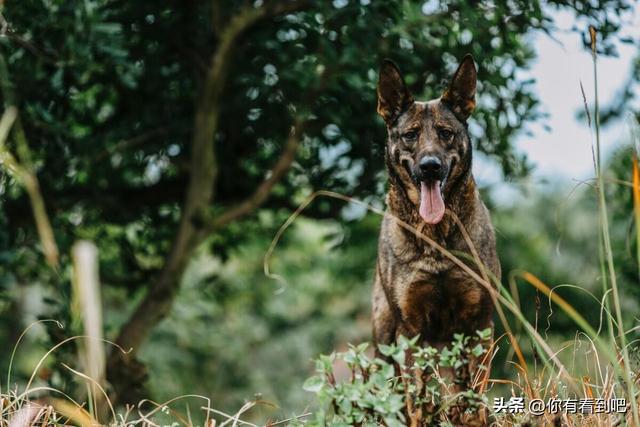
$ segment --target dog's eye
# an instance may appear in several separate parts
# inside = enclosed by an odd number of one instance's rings
[[[402,137],[405,142],[410,142],[408,143],[414,142],[417,140],[418,136],[418,131],[414,129],[406,132],[402,134]]]
[[[453,136],[453,132],[451,130],[444,128],[440,128],[442,129],[438,129],[438,135],[440,139],[444,140],[448,140]]]

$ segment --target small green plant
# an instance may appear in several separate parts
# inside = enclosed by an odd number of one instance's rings
[[[491,341],[491,331],[487,329],[472,337],[456,334],[451,344],[440,350],[430,346],[422,347],[418,336],[412,339],[400,337],[396,344],[378,346],[378,355],[372,356],[367,343],[350,347],[348,351],[321,356],[316,362],[316,375],[308,379],[304,386],[305,390],[316,394],[320,404],[315,420],[316,425],[347,426],[362,426],[385,425],[390,427],[431,425],[436,422],[443,424],[485,416],[486,398],[480,393],[483,388],[487,364],[489,360],[488,348]]]

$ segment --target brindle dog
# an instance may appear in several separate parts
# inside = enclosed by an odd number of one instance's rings
[[[488,290],[424,239],[401,225],[397,218],[431,239],[450,252],[472,253],[463,233],[454,220],[454,216],[459,219],[486,269],[499,278],[501,273],[496,248],[494,232],[488,211],[481,199],[471,171],[472,147],[466,121],[475,107],[477,73],[472,56],[468,55],[461,62],[448,87],[440,98],[425,102],[414,101],[397,67],[391,61],[385,61],[381,67],[378,85],[378,112],[387,124],[386,164],[389,177],[389,188],[387,196],[387,212],[383,220],[379,240],[377,267],[373,292],[373,332],[376,343],[390,344],[400,336],[413,337],[419,334],[424,344],[440,348],[450,343],[455,332],[473,336],[476,331],[492,327],[493,302]],[[481,270],[468,260],[467,265],[477,272]]]

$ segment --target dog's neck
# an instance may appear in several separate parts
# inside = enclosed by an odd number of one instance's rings
[[[409,195],[409,191],[420,191],[416,189],[407,189],[405,182],[399,175],[403,171],[399,171],[388,162],[387,167],[389,175],[389,189],[387,195],[387,208],[392,215],[405,223],[420,233],[440,242],[446,242],[454,230],[458,229],[452,214],[465,226],[475,208],[477,195],[476,184],[470,169],[467,173],[448,185],[443,194],[447,211],[442,219],[438,224],[432,225],[425,223],[418,212],[418,207]],[[410,234],[415,234],[410,230],[405,230]]]

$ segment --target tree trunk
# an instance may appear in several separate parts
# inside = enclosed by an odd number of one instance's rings
[[[190,177],[183,206],[181,219],[169,254],[159,275],[128,321],[122,326],[116,342],[126,353],[114,349],[108,361],[108,375],[115,392],[113,401],[121,403],[135,403],[143,396],[146,371],[144,365],[137,360],[136,356],[141,346],[156,325],[168,315],[178,292],[184,272],[195,250],[210,234],[221,226],[254,210],[265,201],[274,184],[286,173],[294,159],[301,133],[298,127],[294,127],[281,157],[275,165],[269,178],[244,202],[229,210],[222,220],[205,221],[213,199],[217,175],[217,162],[214,146],[214,139],[218,125],[221,96],[226,83],[234,46],[243,33],[261,19],[299,10],[308,3],[300,1],[273,4],[255,8],[249,5],[242,8],[219,33],[218,45],[207,69],[202,92],[195,115],[194,131],[191,144]]]

